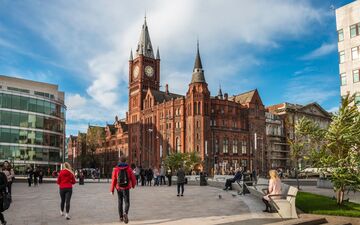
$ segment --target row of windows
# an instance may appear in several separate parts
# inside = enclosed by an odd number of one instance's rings
[[[247,154],[247,142],[245,141],[232,140],[232,142],[230,141],[231,146],[232,144],[232,153],[234,154],[238,154],[238,147],[241,147],[241,154]],[[222,153],[229,153],[229,141],[228,139],[224,139],[222,145]],[[219,141],[217,138],[215,141],[215,152],[218,153],[219,153]]]
[[[65,108],[58,104],[53,103],[48,101],[27,97],[8,94],[2,93],[0,93],[0,108],[6,108],[19,110],[35,112],[54,116],[65,118]]]
[[[353,79],[352,78],[353,83],[356,83],[360,81],[360,71],[358,68],[357,70],[353,70],[352,73],[352,77]],[[342,73],[341,75],[340,73],[340,78],[341,86],[347,85],[347,80],[346,73]]]
[[[354,24],[350,26],[350,38],[352,38],[358,36],[360,33],[360,23],[356,23],[358,24]],[[341,29],[339,30],[338,31],[338,42],[342,42],[344,39],[344,31],[345,30]]]
[[[29,161],[43,161],[60,162],[60,155],[59,151],[43,148],[24,147],[16,146],[10,146],[0,145],[0,159],[9,160],[9,159],[18,160],[24,160],[24,162]]]
[[[36,131],[31,131],[18,129],[0,128],[0,142],[11,143],[22,144],[26,144],[41,145],[55,147],[62,147],[63,145],[63,137],[60,135],[53,134]]]
[[[16,126],[21,127],[30,128],[34,128],[48,130],[63,133],[64,129],[64,123],[60,120],[44,116],[34,115],[26,113],[13,112],[7,111],[1,111],[0,109],[0,125]]]

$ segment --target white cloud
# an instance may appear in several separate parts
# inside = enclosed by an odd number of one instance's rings
[[[329,75],[327,79],[322,76],[312,74],[311,76],[301,76],[295,77],[290,80],[289,84],[285,86],[284,93],[284,97],[287,102],[302,104],[306,104],[312,102],[316,102],[320,104],[324,103],[325,101],[335,97],[339,95],[339,92],[335,90],[331,85],[335,84],[334,79],[337,76]]]
[[[316,49],[302,57],[300,58],[303,60],[309,60],[316,59],[329,54],[336,50],[337,48],[337,44],[335,43],[323,43],[320,47]]]
[[[68,110],[72,110],[77,109],[83,107],[87,103],[86,99],[78,94],[67,94],[65,98],[65,103],[67,107]]]
[[[283,39],[298,39],[309,32],[309,24],[320,22],[325,13],[319,10],[315,10],[307,1],[282,1],[278,0],[258,1],[246,0],[238,1],[234,0],[225,2],[204,0],[198,1],[187,0],[165,1],[158,0],[152,1],[135,0],[126,2],[114,0],[100,2],[96,1],[78,0],[69,5],[67,1],[45,2],[36,0],[30,4],[23,2],[19,2],[12,4],[11,16],[43,39],[61,59],[61,65],[74,70],[74,79],[82,79],[87,85],[86,92],[89,96],[85,99],[86,104],[76,106],[73,101],[83,99],[80,95],[71,96],[69,110],[67,116],[69,120],[106,120],[117,114],[123,117],[127,108],[127,103],[124,96],[127,96],[128,68],[128,57],[131,48],[135,48],[138,40],[145,10],[147,11],[149,29],[154,49],[159,45],[162,58],[161,73],[162,85],[169,82],[171,90],[184,94],[190,81],[195,50],[195,43],[198,35],[200,39],[200,48],[207,80],[209,84],[217,86],[220,80],[230,81],[234,78],[247,82],[248,76],[243,72],[247,65],[255,65],[262,61],[254,55],[249,56],[249,51],[246,46],[256,49],[269,48],[279,46],[278,42]],[[221,61],[224,57],[229,61]],[[189,68],[183,67],[190,64]]]

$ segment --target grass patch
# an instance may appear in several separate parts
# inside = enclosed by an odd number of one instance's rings
[[[336,200],[328,197],[314,194],[305,192],[298,192],[296,199],[296,207],[306,213],[317,214],[330,215],[341,216],[356,217],[360,217],[360,204],[349,202],[345,202],[340,206],[337,205]]]

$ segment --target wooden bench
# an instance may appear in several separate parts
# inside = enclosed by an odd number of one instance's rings
[[[281,218],[298,218],[296,210],[295,202],[298,189],[292,186],[282,183],[282,193],[278,195],[269,195],[270,203],[277,211]],[[264,179],[262,180],[259,179],[258,183],[255,185],[253,182],[251,187],[247,181],[245,184],[252,195],[253,195],[261,199],[265,194],[268,189],[268,183],[264,183]]]

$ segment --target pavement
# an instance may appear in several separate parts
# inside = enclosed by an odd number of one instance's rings
[[[262,201],[249,195],[243,196],[236,195],[236,192],[226,192],[213,187],[185,186],[185,190],[184,197],[176,197],[176,187],[161,186],[159,187],[138,187],[132,190],[130,195],[131,203],[129,215],[130,220],[129,224],[170,224],[195,224],[199,225],[206,224],[250,224],[252,225],[274,223],[282,221],[276,212],[271,214],[261,212],[264,207]],[[64,217],[60,216],[60,198],[57,185],[53,183],[45,183],[36,187],[27,187],[25,183],[13,183],[13,203],[8,211],[3,212],[9,225],[29,225],[86,224],[101,225],[120,224],[118,219],[117,208],[117,198],[116,193],[113,197],[109,192],[109,184],[103,183],[93,183],[82,186],[76,185],[74,187],[70,210],[71,220],[66,221]]]

